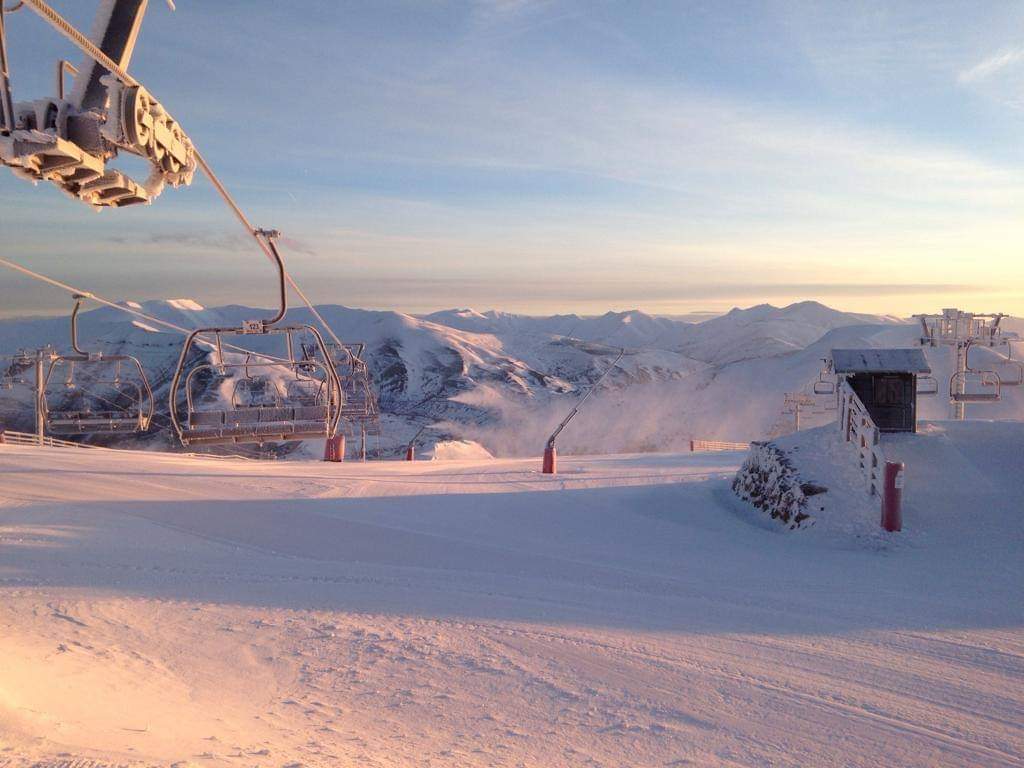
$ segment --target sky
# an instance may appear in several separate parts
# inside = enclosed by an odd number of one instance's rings
[[[696,2],[516,0],[316,2],[176,0],[177,11],[152,0],[129,70],[175,115],[257,226],[279,228],[291,272],[314,301],[415,312],[462,306],[537,314],[635,309],[667,315],[812,299],[850,311],[908,314],[948,307],[1024,314],[1024,6],[1021,2]],[[205,181],[165,193],[151,205],[95,213],[46,184],[34,187],[0,168],[0,255],[112,299],[188,297],[207,305],[273,303],[274,273]],[[54,61],[80,55],[28,9],[7,21],[16,101],[52,94]],[[66,311],[68,300],[58,291],[0,272],[0,315]],[[88,31],[95,2],[63,0],[52,5]]]

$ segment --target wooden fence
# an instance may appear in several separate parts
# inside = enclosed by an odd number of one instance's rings
[[[856,457],[870,495],[881,495],[883,487],[883,476],[886,460],[880,446],[880,432],[863,403],[845,379],[840,383],[839,396],[840,417],[838,423],[846,442],[851,443],[856,451]]]

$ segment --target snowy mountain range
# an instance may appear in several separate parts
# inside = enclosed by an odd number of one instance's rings
[[[422,425],[424,444],[444,439],[474,440],[496,455],[525,455],[538,453],[545,438],[584,391],[609,367],[622,348],[625,354],[595,396],[559,440],[564,452],[642,451],[681,448],[692,437],[733,440],[763,439],[779,423],[785,392],[809,392],[831,347],[912,345],[918,334],[916,325],[893,317],[843,313],[813,301],[780,308],[762,304],[697,323],[651,316],[639,311],[611,312],[599,316],[557,315],[544,317],[455,309],[420,316],[326,305],[317,308],[343,341],[366,343],[365,355],[380,395],[384,454],[397,453]],[[180,350],[182,335],[106,306],[81,314],[80,335],[84,347],[133,354],[141,359],[155,391],[159,416],[142,442],[153,449],[172,447],[165,416],[168,385]],[[155,318],[187,328],[202,326],[239,326],[242,321],[267,314],[262,310],[234,305],[207,309],[186,298],[126,305]],[[52,343],[59,351],[68,348],[68,319],[59,317],[0,320],[0,356]],[[0,416],[11,429],[30,429],[32,419],[28,387],[0,390]],[[1011,397],[984,412],[989,419],[1022,414],[1019,398]],[[824,399],[803,415],[805,424],[823,423],[833,417]],[[927,350],[941,381],[952,364],[945,349]],[[942,397],[922,407],[922,416],[943,419],[947,408]],[[289,311],[288,324],[313,322],[305,308]],[[246,338],[247,347],[269,353],[268,339]]]

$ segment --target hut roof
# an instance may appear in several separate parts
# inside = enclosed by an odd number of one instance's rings
[[[838,374],[861,373],[903,373],[930,374],[931,370],[921,348],[869,348],[867,349],[832,349],[833,370]]]

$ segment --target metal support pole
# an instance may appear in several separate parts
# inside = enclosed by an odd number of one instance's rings
[[[367,436],[366,431],[365,424],[361,424],[359,457],[360,461],[365,462],[367,457],[367,449],[366,440]]]
[[[957,373],[955,381],[954,394],[964,394],[966,390],[966,376],[967,346],[962,342],[958,341],[956,345],[956,369]],[[952,419],[961,421],[965,419],[965,403],[962,401],[954,401],[952,404]]]
[[[44,350],[38,349],[36,352],[36,356],[34,368],[35,380],[35,416],[37,441],[40,446],[44,445],[45,429],[45,423],[43,409],[44,392],[43,357]]]

